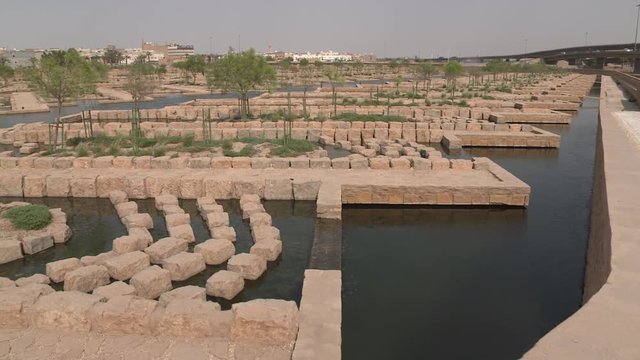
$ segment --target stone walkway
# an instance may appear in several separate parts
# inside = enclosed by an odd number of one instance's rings
[[[11,94],[11,102],[12,112],[44,112],[49,111],[49,107],[45,104],[40,102],[37,98],[33,92],[20,92]]]
[[[252,359],[277,360],[291,359],[291,352],[277,348],[257,345],[258,344],[230,343],[228,339],[218,338],[173,338],[136,335],[126,335],[116,334],[110,335],[91,333],[75,333],[56,330],[24,329],[8,329],[0,328],[0,359],[15,360],[130,360],[248,360]]]

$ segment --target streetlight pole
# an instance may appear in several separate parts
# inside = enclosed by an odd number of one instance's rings
[[[640,23],[640,4],[636,5],[637,9],[638,7],[637,18],[636,27],[634,45],[634,51],[638,50],[637,49],[638,30],[638,26]]]
[[[585,32],[585,47],[588,46],[588,37],[589,33],[587,32]]]

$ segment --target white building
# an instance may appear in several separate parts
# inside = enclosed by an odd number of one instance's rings
[[[313,53],[307,52],[308,53],[290,54],[294,62],[298,62],[303,59],[305,59],[311,62],[319,61],[327,63],[340,62],[348,62],[353,60],[353,55],[349,54],[340,53],[332,51],[322,51],[317,53]]]

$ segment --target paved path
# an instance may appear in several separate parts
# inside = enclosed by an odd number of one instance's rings
[[[112,88],[101,86],[97,88],[97,92],[113,100],[117,100],[125,102],[133,101],[133,98],[131,94],[122,90],[117,90]]]
[[[39,101],[33,92],[19,92],[11,94],[11,106],[13,112],[44,112],[49,111],[49,106]]]

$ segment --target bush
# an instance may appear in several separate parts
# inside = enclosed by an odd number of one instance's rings
[[[285,145],[284,140],[279,140],[274,143],[281,145],[271,150],[271,154],[275,156],[282,157],[291,157],[298,156],[311,151],[315,150],[316,146],[312,143],[306,140],[289,139]]]
[[[26,230],[38,230],[45,227],[51,223],[52,217],[47,207],[42,205],[27,205],[13,208],[8,210],[3,214],[3,218],[8,219],[16,228]]]

